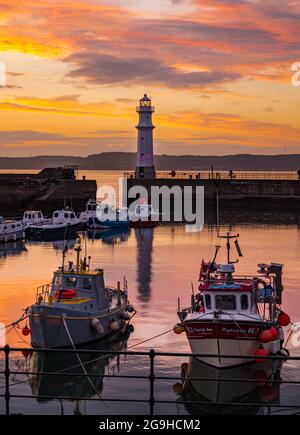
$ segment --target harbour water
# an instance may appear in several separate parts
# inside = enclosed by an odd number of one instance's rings
[[[180,296],[182,306],[189,305],[191,282],[196,286],[201,258],[212,258],[217,238],[216,228],[207,226],[199,233],[186,232],[184,225],[161,225],[154,229],[135,229],[115,234],[110,232],[104,235],[90,234],[87,241],[88,253],[92,258],[93,267],[104,267],[106,282],[114,285],[125,276],[128,282],[130,300],[138,312],[132,322],[135,331],[121,344],[116,341],[105,344],[107,350],[125,347],[147,352],[151,347],[162,352],[189,352],[188,343],[184,335],[175,335],[172,331],[145,343],[146,339],[170,330],[177,321],[177,300]],[[180,414],[217,412],[213,405],[193,405],[193,399],[222,401],[230,398],[232,402],[244,401],[258,403],[262,405],[238,409],[241,413],[294,413],[292,409],[283,409],[275,405],[299,405],[300,399],[299,384],[278,384],[276,391],[265,390],[259,394],[260,381],[249,383],[248,388],[239,383],[222,382],[224,374],[217,373],[198,363],[193,363],[198,377],[219,377],[219,381],[207,381],[196,385],[184,394],[191,402],[189,406],[176,403],[182,399],[182,390],[180,377],[183,363],[189,362],[187,357],[160,357],[155,360],[155,372],[157,376],[173,377],[169,380],[156,380],[155,385],[155,399],[175,402],[155,405],[155,413],[165,413]],[[0,245],[0,321],[9,324],[20,316],[23,310],[35,301],[36,287],[49,282],[53,272],[61,263],[62,241],[42,243],[22,242]],[[293,322],[300,321],[299,277],[300,273],[300,229],[294,225],[241,225],[237,223],[221,229],[240,233],[240,242],[244,255],[236,269],[243,274],[256,274],[258,262],[280,262],[284,264],[284,284],[283,309],[288,312]],[[113,374],[149,376],[149,357],[100,358],[86,365],[88,373],[112,374],[109,378],[95,380],[95,386],[104,398],[149,399],[149,382],[145,379],[133,379],[117,378]],[[91,401],[50,400],[11,398],[11,412],[28,414],[41,413],[133,414],[148,413],[150,406],[146,403]],[[53,378],[19,374],[11,378],[12,394],[42,396],[54,394],[61,397],[82,395],[97,398],[95,392],[84,377],[68,377],[61,374]],[[23,371],[39,367],[47,367],[55,371],[78,364],[65,355],[54,357],[47,355],[39,359],[35,356],[25,356],[19,353],[13,356],[11,369]],[[300,381],[300,362],[285,362],[281,371],[281,380]],[[96,171],[87,175],[98,180],[98,183],[116,186],[119,172]],[[7,336],[7,343],[12,346],[27,346],[30,341],[15,328]],[[300,356],[300,340],[289,341],[288,347],[292,355]],[[246,369],[226,374],[233,379],[255,376]],[[75,252],[70,249],[68,253],[69,260],[75,260]],[[0,399],[0,413],[4,413],[4,400]],[[1,374],[0,388],[3,395],[4,378]],[[219,412],[229,413],[225,408],[219,405]],[[262,371],[259,366],[255,373]],[[286,338],[290,329],[286,328]],[[234,396],[229,396],[234,389]]]

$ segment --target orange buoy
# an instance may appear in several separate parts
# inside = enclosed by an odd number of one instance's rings
[[[271,339],[276,340],[278,338],[279,334],[278,330],[277,328],[273,326],[274,327],[272,327],[269,329],[272,334],[272,336],[273,338]]]
[[[30,333],[31,332],[27,325],[27,324],[23,327],[22,332],[22,333],[24,336],[28,336]]]
[[[185,328],[180,324],[176,324],[175,326],[174,324],[173,330],[175,334],[180,334],[184,332],[185,332]]]
[[[272,332],[270,328],[260,331],[258,339],[259,339],[259,341],[263,343],[267,343],[273,341],[273,336]]]
[[[290,316],[286,313],[282,311],[281,311],[278,317],[278,322],[280,326],[285,326],[289,325],[290,321]]]
[[[260,358],[256,358],[256,362],[265,362],[268,360],[265,358],[261,358],[264,356],[268,356],[268,354],[261,344],[256,350],[254,354],[256,356]]]

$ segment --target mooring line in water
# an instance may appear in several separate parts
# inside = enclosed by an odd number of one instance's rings
[[[107,404],[95,387],[86,370],[81,360],[74,343],[71,336],[69,329],[66,322],[66,318],[64,314],[62,317],[62,318],[65,328],[71,344],[76,354],[78,360],[92,388],[97,396],[102,400],[105,405],[110,411],[113,414],[115,414],[111,407]]]
[[[152,340],[173,331],[173,328],[172,328],[168,330],[155,336],[149,338],[140,342],[127,347],[127,351],[128,350]],[[108,353],[106,354],[101,356],[82,363],[82,365],[88,364],[99,361],[110,356],[115,355],[113,354]],[[66,368],[65,368],[53,373],[59,374],[62,373],[67,370],[69,370],[80,367],[81,366],[77,364]]]
[[[17,327],[15,324],[9,332],[13,329],[14,331],[15,329],[15,331],[19,337],[23,342],[24,343],[29,347],[30,347],[30,344],[26,342],[20,334],[18,330],[17,331]]]
[[[27,307],[24,314],[22,314],[22,315],[18,320],[13,322],[10,324],[6,325],[0,329],[0,331],[1,331],[10,327],[13,327],[20,323],[22,321],[28,318],[30,316],[26,314],[27,310]]]
[[[54,374],[60,374],[68,370],[70,370],[82,366],[82,368],[85,364],[89,364],[93,362],[99,361],[112,355],[114,354],[107,354],[103,355],[100,357],[92,359],[86,362],[81,362],[81,364],[77,364],[69,367],[64,368],[55,372],[52,373]],[[166,334],[173,331],[173,328],[172,328],[168,330],[142,341],[138,343],[136,343],[126,349],[132,349],[132,348],[140,345]],[[20,384],[25,383],[33,379],[33,375],[31,378],[29,377],[25,380],[24,380],[9,384],[10,388]],[[4,386],[0,386],[0,390],[6,387]],[[39,376],[48,376],[43,374],[42,374]],[[77,351],[76,354],[78,355]],[[98,391],[97,394],[99,394]]]

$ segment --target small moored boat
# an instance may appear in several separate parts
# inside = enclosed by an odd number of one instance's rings
[[[28,227],[27,234],[29,238],[38,239],[42,239],[52,238],[57,239],[61,238],[66,239],[71,238],[75,235],[76,231],[82,229],[82,224],[76,215],[74,211],[68,208],[63,209],[54,211],[51,219],[42,221],[38,223],[33,223]]]
[[[177,310],[181,323],[174,326],[174,332],[178,333],[185,332],[188,339],[193,353],[204,355],[197,357],[202,361],[215,367],[220,368],[236,366],[253,361],[258,357],[264,357],[270,354],[285,353],[286,351],[282,349],[284,338],[283,326],[287,326],[290,321],[289,316],[281,311],[282,295],[282,264],[259,264],[258,276],[243,276],[235,275],[234,262],[230,261],[230,239],[235,238],[235,243],[239,256],[242,256],[237,239],[238,235],[232,235],[228,232],[226,236],[218,236],[227,239],[227,264],[217,264],[215,260],[220,246],[216,246],[216,252],[213,260],[209,262],[202,261],[199,279],[199,293],[191,295],[191,307]]]
[[[96,216],[89,218],[88,223],[88,229],[111,229],[124,228],[129,227],[130,223],[127,212],[127,208],[113,208],[106,204],[100,204],[97,209]]]
[[[29,316],[32,346],[38,347],[59,348],[85,344],[114,334],[125,328],[135,312],[133,306],[129,304],[127,284],[124,278],[124,287],[122,291],[118,282],[118,288],[106,287],[104,283],[103,269],[90,270],[90,259],[80,259],[81,249],[79,245],[75,250],[77,251],[77,263],[75,267],[71,261],[67,267],[63,265],[55,272],[51,283],[38,288],[37,292],[36,303],[29,308]],[[65,257],[65,250],[63,256]]]

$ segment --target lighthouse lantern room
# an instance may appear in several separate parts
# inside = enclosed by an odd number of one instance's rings
[[[142,99],[140,99],[140,103],[136,110],[139,114],[139,122],[136,127],[138,131],[137,144],[137,163],[135,173],[135,178],[144,178],[151,179],[155,178],[155,169],[153,159],[153,129],[155,128],[152,122],[152,113],[154,112],[154,108],[151,104],[151,100],[145,93]]]

